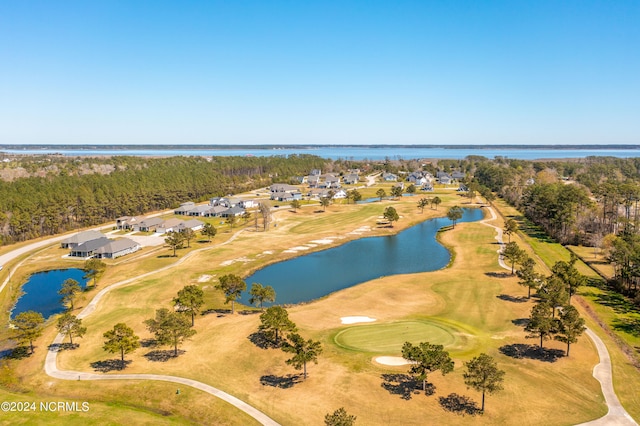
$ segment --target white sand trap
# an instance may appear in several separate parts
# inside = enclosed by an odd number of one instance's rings
[[[305,245],[308,247],[311,248],[317,247],[317,244],[313,244],[309,243]]]
[[[378,363],[383,365],[396,366],[408,365],[412,363],[411,362],[401,357],[393,356],[382,356],[374,358],[374,361]]]
[[[371,322],[376,321],[376,319],[368,317],[369,316],[350,316],[346,317],[342,317],[341,319],[341,323],[344,324],[350,324],[366,322]]]
[[[285,252],[290,253],[294,252],[301,251],[309,250],[309,247],[303,246],[295,246],[297,247],[293,247],[287,250],[285,250]]]
[[[200,283],[207,282],[211,280],[212,276],[213,275],[208,275],[204,274],[199,277],[197,281]]]
[[[320,244],[329,244],[333,243],[333,239],[331,238],[326,238],[324,239],[316,240],[312,240],[311,243]]]
[[[268,251],[264,251],[262,254],[266,255],[270,255],[273,254],[273,251],[272,251],[266,250]]]

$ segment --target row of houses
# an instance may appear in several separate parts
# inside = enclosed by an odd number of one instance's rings
[[[88,258],[93,257],[114,259],[137,251],[141,249],[140,244],[128,238],[110,239],[105,235],[98,231],[82,231],[62,241],[61,244],[62,248],[67,248],[71,250],[69,256],[73,257]]]
[[[204,222],[196,219],[184,220],[176,218],[166,219],[166,220],[158,217],[144,218],[140,219],[130,216],[126,216],[116,219],[116,229],[137,232],[155,232],[161,234],[176,231],[181,231],[188,229],[195,231],[201,230],[204,226]]]
[[[257,207],[258,203],[256,200],[249,200],[233,198],[219,197],[213,197],[207,205],[197,205],[193,202],[182,203],[173,213],[177,215],[208,217],[221,217],[242,216],[246,211],[246,209]]]

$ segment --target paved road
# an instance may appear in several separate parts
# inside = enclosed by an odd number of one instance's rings
[[[619,401],[615,393],[612,380],[612,372],[610,356],[605,344],[591,329],[587,328],[586,331],[587,336],[591,339],[596,347],[600,361],[594,368],[593,375],[601,384],[601,388],[608,408],[608,413],[604,416],[598,419],[578,425],[583,426],[587,425],[592,426],[638,426],[634,419],[629,415]],[[481,223],[494,228],[497,232],[496,238],[500,244],[499,257],[499,265],[505,269],[510,270],[512,268],[506,265],[500,252],[504,244],[502,238],[503,233],[502,229],[486,222],[496,219],[496,214],[492,208],[488,206],[487,210],[491,213],[492,218],[484,219]]]

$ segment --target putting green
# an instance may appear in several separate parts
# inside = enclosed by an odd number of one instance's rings
[[[419,321],[406,321],[354,326],[341,331],[333,339],[338,346],[355,351],[383,353],[400,353],[403,345],[406,341],[416,344],[423,342],[443,345],[448,351],[463,351],[469,347],[472,336],[459,330],[450,324],[431,319]]]

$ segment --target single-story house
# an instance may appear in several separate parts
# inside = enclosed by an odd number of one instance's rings
[[[188,212],[189,217],[190,216],[205,216],[205,215],[208,211],[212,209],[212,205],[201,205],[197,206]]]
[[[157,227],[165,221],[163,219],[156,217],[148,218],[141,221],[137,224],[135,224],[133,230],[138,231],[145,232],[156,231]]]
[[[270,187],[270,192],[274,193],[275,192],[290,192],[299,191],[299,188],[295,186],[287,184],[281,183],[275,183],[277,184],[272,184]]]
[[[156,232],[161,233],[165,233],[173,231],[176,231],[179,224],[183,223],[182,219],[172,218],[162,222],[162,224],[158,225],[156,228]]]
[[[190,229],[194,231],[198,231],[204,228],[204,222],[200,221],[196,219],[192,219],[179,223],[174,230],[178,231],[182,231],[186,229]]]
[[[221,213],[229,209],[227,207],[219,205],[215,205],[217,206],[210,207],[208,211],[203,215],[206,217],[215,217],[220,216]]]
[[[343,177],[343,182],[348,185],[355,184],[359,182],[359,178],[358,174],[352,173],[348,174]]]
[[[389,182],[398,180],[398,176],[392,173],[385,173],[387,172],[383,173],[382,178],[385,181]]]
[[[122,216],[124,217],[117,218],[116,221],[116,228],[119,230],[129,230],[133,229],[133,225],[139,220],[135,217],[127,216]]]
[[[179,215],[186,215],[197,206],[195,204],[194,202],[185,202],[187,203],[182,203],[174,212],[174,214]]]
[[[88,241],[95,240],[101,238],[107,238],[104,234],[98,231],[93,230],[89,230],[80,232],[64,240],[60,243],[62,248],[75,248],[84,243]]]
[[[298,200],[302,199],[302,193],[298,190],[296,188],[296,192],[275,192],[271,194],[270,198],[271,200],[282,201],[289,201]]]
[[[463,172],[459,171],[454,171],[451,175],[452,178],[458,180],[464,179],[466,176],[467,175]]]
[[[239,206],[235,206],[226,210],[219,215],[222,217],[229,217],[233,216],[236,217],[240,216],[244,214],[245,210]]]
[[[310,173],[308,174],[311,176],[318,176],[322,174],[320,169],[312,169]]]
[[[89,240],[71,249],[70,256],[75,257],[88,258],[93,256],[97,250],[107,244],[111,241],[105,236],[95,239]]]
[[[130,239],[126,238],[120,238],[122,239],[113,240],[95,250],[95,256],[99,258],[107,258],[114,259],[118,257],[123,256],[127,254],[133,253],[141,249],[140,244]]]
[[[452,178],[449,176],[445,174],[439,178],[439,182],[442,184],[448,185],[449,184],[452,182]]]

